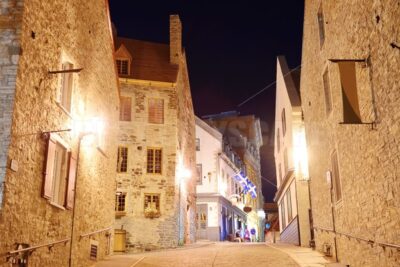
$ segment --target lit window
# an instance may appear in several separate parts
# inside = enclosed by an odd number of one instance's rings
[[[161,174],[162,172],[162,149],[160,148],[148,148],[147,151],[147,173],[152,173]]]
[[[196,138],[196,151],[200,151],[200,139],[198,138]]]
[[[202,164],[197,164],[196,167],[198,176],[197,183],[198,184],[202,184]]]
[[[120,100],[120,121],[131,121],[131,97],[121,97]]]
[[[120,146],[118,149],[117,169],[118,172],[127,172],[127,167],[128,153],[128,149],[129,148]]]
[[[319,8],[317,16],[318,20],[319,34],[320,44],[320,48],[324,44],[325,36],[324,19],[322,7],[322,3]]]
[[[71,111],[71,100],[73,84],[73,72],[64,72],[62,73],[61,74],[61,86],[59,94],[58,101],[65,110],[69,112]],[[72,64],[68,62],[64,62],[62,65],[62,70],[69,70],[73,69],[73,64]]]
[[[325,102],[326,112],[327,116],[332,110],[332,104],[330,88],[329,79],[328,69],[326,69],[323,75],[323,83],[325,98]]]
[[[116,212],[125,212],[126,194],[125,192],[117,192],[116,196],[115,209]]]
[[[164,100],[162,99],[149,99],[148,104],[149,105],[148,110],[148,121],[149,123],[162,124],[164,123]]]
[[[123,75],[128,75],[129,73],[129,60],[123,59],[117,59],[116,62],[117,64],[118,74]]]
[[[49,135],[47,153],[45,176],[43,190],[43,197],[50,200],[54,204],[61,206],[64,206],[69,209],[73,209],[74,197],[74,193],[76,170],[76,160],[68,150],[66,143],[56,134],[53,133]]]
[[[160,213],[160,194],[145,194],[144,197],[144,211],[145,217],[159,217]]]
[[[334,151],[331,156],[332,172],[332,177],[333,187],[335,195],[335,199],[336,201],[340,201],[342,198],[341,182],[340,177],[338,163],[337,153],[338,152]]]

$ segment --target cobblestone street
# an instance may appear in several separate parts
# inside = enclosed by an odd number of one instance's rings
[[[132,255],[120,255],[114,256],[106,261],[100,262],[95,267],[109,267],[113,266],[118,267],[212,267],[263,267],[274,267],[281,266],[283,267],[300,266],[286,254],[264,244],[246,243],[239,244],[237,243],[217,243],[206,246],[188,249],[181,249]]]

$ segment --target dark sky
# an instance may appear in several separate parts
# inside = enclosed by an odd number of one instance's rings
[[[109,0],[112,20],[117,28],[118,35],[130,38],[165,43],[169,41],[169,14],[179,14],[183,25],[183,45],[186,51],[193,101],[196,115],[200,116],[232,110],[236,110],[243,114],[254,114],[261,119],[265,145],[261,148],[262,158],[262,176],[275,183],[275,170],[273,162],[273,129],[275,106],[275,86],[273,85],[255,98],[239,107],[238,105],[275,80],[276,74],[276,55],[285,55],[290,68],[294,68],[300,65],[303,16],[303,0],[261,1],[180,0],[172,1],[165,0],[147,1]],[[263,193],[266,201],[272,201],[275,193],[274,187],[264,180],[263,185]]]

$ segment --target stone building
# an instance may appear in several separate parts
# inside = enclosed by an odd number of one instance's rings
[[[242,234],[247,221],[247,214],[243,211],[244,205],[244,199],[240,195],[243,190],[244,185],[234,177],[245,167],[239,156],[233,151],[228,142],[224,140],[223,135],[218,131],[196,116],[196,164],[198,176],[196,189],[197,221],[197,238],[216,241],[233,240],[236,232],[241,230]]]
[[[151,249],[161,247],[172,247],[195,241],[195,197],[196,175],[195,148],[195,122],[185,55],[181,41],[181,23],[178,15],[171,15],[170,20],[170,44],[156,43],[124,38],[116,38],[116,60],[118,68],[121,93],[121,103],[119,129],[119,138],[118,159],[113,164],[117,169],[116,221],[115,228],[122,233],[121,239],[117,239],[116,246],[121,250],[125,250],[125,245],[119,244],[125,240],[123,234],[126,233],[126,249]]]
[[[399,125],[400,113],[400,48],[400,6],[398,1],[343,1],[316,1],[306,0],[305,7],[301,83],[301,94],[308,148],[311,197],[316,248],[335,258],[340,262],[352,266],[399,266],[400,262],[400,192],[400,129]]]
[[[259,148],[263,145],[260,123],[259,119],[252,115],[240,116],[236,111],[213,115],[205,116],[206,122],[212,126],[217,128],[227,139],[227,141],[238,156],[240,157],[244,164],[244,171],[243,176],[247,177],[252,184],[255,185],[254,194],[247,192],[243,195],[245,203],[244,211],[248,212],[247,217],[247,226],[248,230],[254,229],[255,233],[252,238],[258,240],[263,240],[264,227],[263,226],[263,218],[260,218],[258,212],[263,210],[263,197],[261,191],[261,185],[260,155]]]
[[[16,266],[22,263],[32,266],[91,266],[94,261],[110,253],[111,234],[114,218],[112,213],[115,193],[115,169],[107,168],[116,161],[118,110],[119,103],[117,78],[113,56],[113,46],[107,1],[88,1],[74,0],[68,1],[11,0],[2,2],[0,16],[0,127],[1,131],[0,164],[1,205],[0,210],[0,266]],[[25,252],[16,253],[20,249],[25,249]]]
[[[277,192],[273,201],[278,203],[280,219],[280,237],[281,241],[303,246],[309,246],[310,238],[310,226],[309,219],[310,205],[308,183],[309,179],[308,172],[308,165],[306,148],[304,122],[303,122],[300,98],[299,93],[300,69],[290,70],[284,56],[278,56],[277,61],[276,96],[275,115],[275,140],[274,149],[277,184]]]

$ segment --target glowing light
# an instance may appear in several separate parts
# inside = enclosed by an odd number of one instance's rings
[[[304,179],[308,179],[309,175],[308,168],[308,159],[306,143],[304,128],[300,128],[294,135],[293,139],[293,145],[294,143],[293,150],[293,159],[295,171],[297,176],[301,177]]]
[[[265,214],[264,210],[258,210],[257,213],[258,217],[264,219],[265,218]]]
[[[94,118],[79,120],[74,120],[74,124],[73,131],[78,134],[81,135],[90,135],[88,134],[100,135],[103,133],[104,129],[104,123],[102,119],[98,117],[92,117]]]

